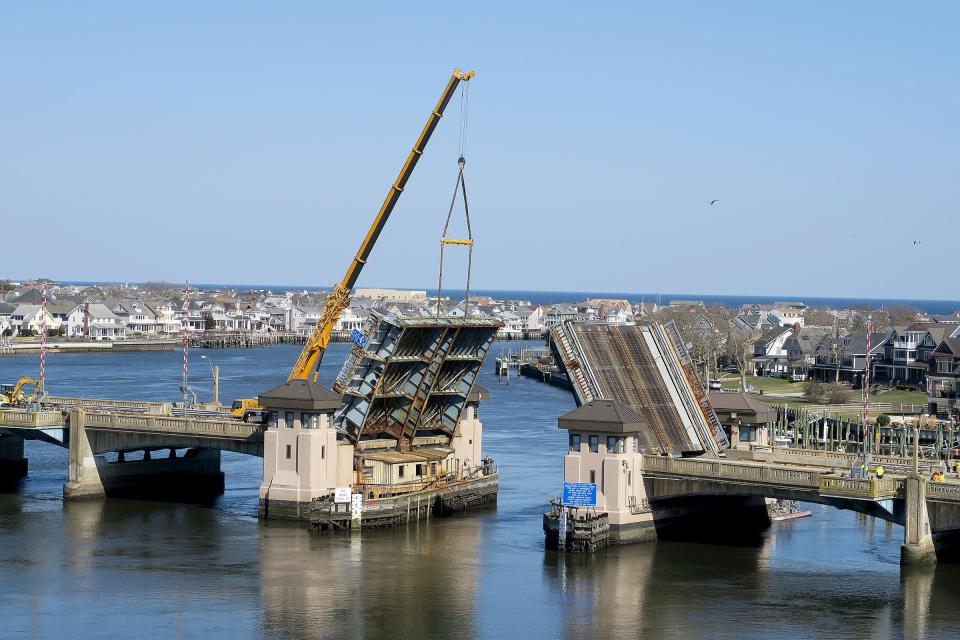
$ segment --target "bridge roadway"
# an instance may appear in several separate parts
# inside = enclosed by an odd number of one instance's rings
[[[924,563],[934,561],[934,551],[947,553],[947,546],[954,547],[960,532],[960,481],[928,482],[926,474],[913,472],[912,461],[902,458],[874,459],[904,473],[889,473],[883,478],[856,478],[836,472],[834,468],[849,469],[848,454],[813,451],[779,449],[758,453],[762,460],[679,458],[648,455],[641,456],[641,473],[649,502],[655,509],[677,499],[711,496],[749,496],[793,500],[816,503],[857,511],[906,526],[901,559],[904,564]],[[837,461],[847,462],[842,467]]]

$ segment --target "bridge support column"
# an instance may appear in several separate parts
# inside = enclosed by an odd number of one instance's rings
[[[921,474],[911,473],[905,481],[905,539],[901,549],[901,565],[923,565],[936,563],[936,556],[931,531],[926,502],[927,480]]]
[[[14,435],[5,435],[0,435],[0,487],[8,487],[15,486],[21,479],[27,475],[28,462],[24,455],[24,439]]]
[[[95,456],[85,426],[85,412],[82,408],[76,407],[70,410],[69,421],[68,480],[63,489],[64,499],[92,499],[105,497],[105,492]]]

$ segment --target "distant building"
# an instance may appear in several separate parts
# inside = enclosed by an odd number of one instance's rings
[[[958,403],[958,393],[960,393],[960,338],[954,337],[947,337],[942,340],[932,352],[927,375],[927,387],[929,410],[931,414],[943,418],[960,418],[960,403]]]

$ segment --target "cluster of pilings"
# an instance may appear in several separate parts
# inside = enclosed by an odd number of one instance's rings
[[[865,430],[862,418],[843,414],[837,415],[812,411],[804,407],[793,408],[784,406],[777,408],[777,418],[773,425],[771,437],[773,443],[786,444],[796,448],[853,453],[863,453],[866,438],[866,453],[906,457],[911,457],[914,451],[915,427],[919,427],[919,449],[923,458],[948,461],[958,457],[957,453],[960,448],[959,433],[954,423],[934,420],[918,416],[914,418],[904,417],[881,426],[877,420],[868,420]]]

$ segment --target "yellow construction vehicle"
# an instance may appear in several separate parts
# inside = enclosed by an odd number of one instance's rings
[[[248,422],[262,422],[265,415],[266,409],[258,404],[258,400],[254,399],[237,399],[232,402],[230,414],[232,418],[239,419]]]
[[[341,282],[335,285],[327,300],[325,307],[289,376],[288,381],[299,379],[316,380],[323,355],[329,343],[332,330],[341,313],[349,304],[351,291],[376,242],[440,119],[460,82],[469,80],[476,75],[473,71],[464,72],[455,69],[435,108],[431,113],[416,143],[407,158],[396,181],[392,185],[357,253]]]
[[[6,384],[0,385],[0,406],[22,406],[35,401],[37,396],[41,389],[39,381],[33,378],[27,377],[21,377],[16,384]],[[23,387],[27,385],[34,385],[33,393],[27,395],[23,393]]]

